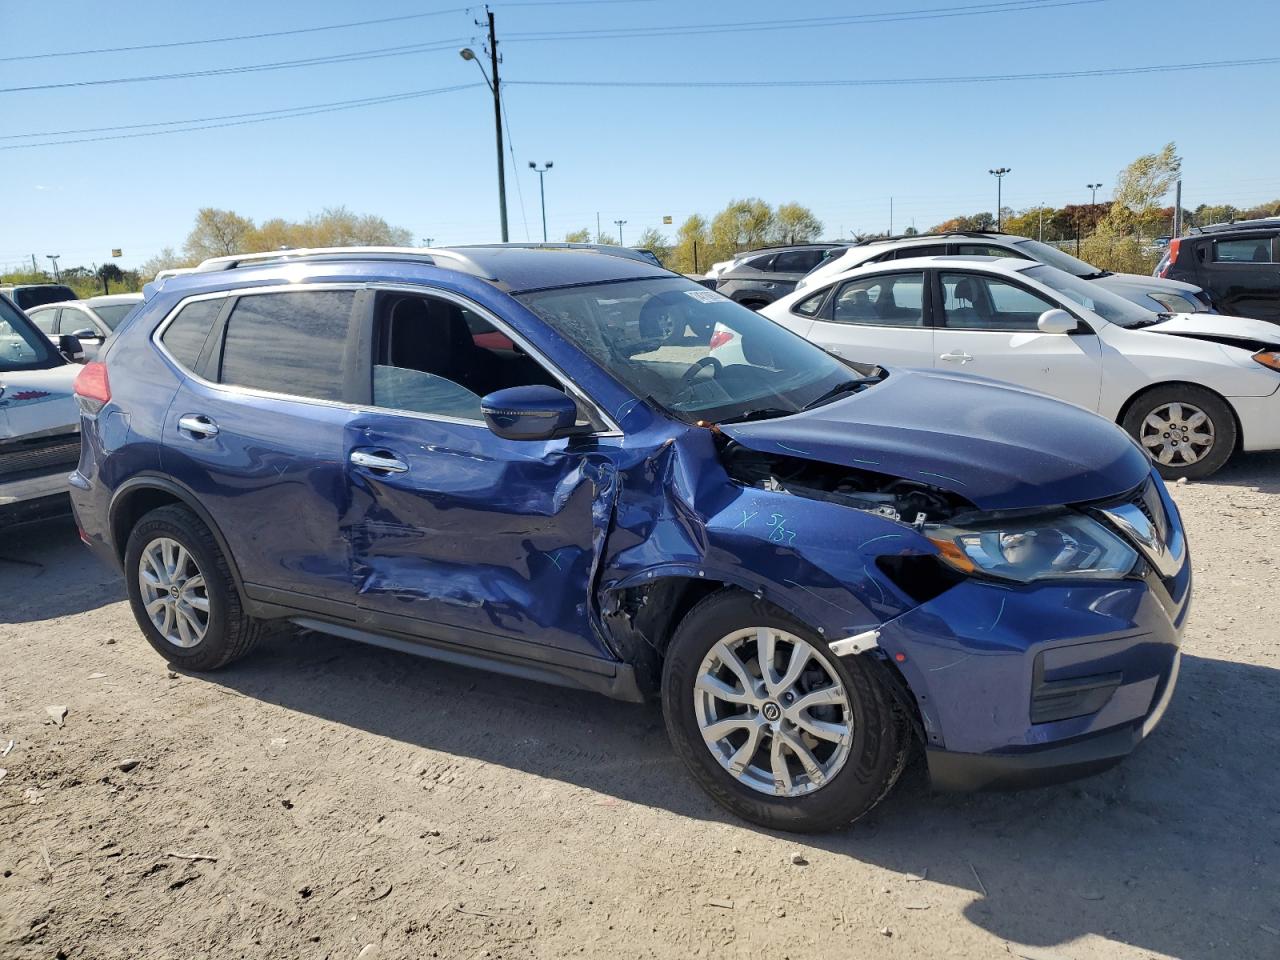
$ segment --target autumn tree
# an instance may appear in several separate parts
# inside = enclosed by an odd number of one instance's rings
[[[668,264],[669,268],[682,273],[694,273],[706,270],[712,261],[708,258],[709,228],[706,219],[696,213],[686,218],[677,231],[675,245],[671,252],[671,259]]]
[[[194,227],[188,235],[184,244],[184,253],[188,259],[197,262],[208,258],[248,252],[247,242],[254,230],[254,222],[229,210],[213,208],[201,208],[197,213]]]
[[[662,264],[667,264],[672,252],[672,247],[668,238],[657,229],[651,227],[645,229],[635,241],[634,246],[638,249],[647,249],[654,253]]]
[[[570,243],[588,243],[592,242],[591,238],[592,236],[589,228],[585,227],[578,230],[567,232],[563,241]]]
[[[790,244],[810,242],[818,239],[822,233],[823,225],[808,208],[797,203],[783,203],[777,207],[773,217],[773,238],[776,242]]]
[[[768,242],[774,226],[774,215],[770,205],[757,197],[741,200],[733,200],[715,216],[710,227],[710,239],[713,250],[712,255],[717,259],[723,259],[738,251],[763,246]]]

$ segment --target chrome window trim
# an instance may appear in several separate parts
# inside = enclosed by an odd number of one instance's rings
[[[357,293],[368,284],[346,282],[305,284],[282,283],[258,287],[224,290],[190,296],[183,299],[170,311],[151,334],[150,340],[165,359],[184,376],[206,387],[228,393],[303,403],[347,410],[354,412],[360,410],[358,406],[348,403],[298,395],[278,393],[257,388],[211,381],[189,369],[168,351],[162,341],[163,334],[182,310],[191,303],[208,300],[223,300],[247,295],[291,293],[318,291],[348,290]]]
[[[284,400],[342,409],[355,413],[380,413],[488,429],[483,420],[474,420],[370,405],[354,404],[311,397],[273,392],[257,388],[211,381],[189,369],[168,351],[162,341],[164,333],[183,309],[193,302],[275,293],[348,290],[353,291],[388,291],[440,297],[471,310],[509,337],[537,362],[544,366],[562,385],[568,393],[593,410],[608,429],[582,435],[597,437],[620,437],[624,434],[616,421],[572,382],[560,367],[548,359],[523,336],[486,308],[454,292],[420,283],[374,283],[356,282],[283,283],[195,294],[179,301],[160,322],[149,338],[161,355],[182,375],[206,387],[225,392],[269,399]]]

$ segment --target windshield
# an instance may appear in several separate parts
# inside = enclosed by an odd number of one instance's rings
[[[518,299],[640,397],[648,397],[682,420],[719,422],[743,417],[790,414],[824,399],[843,384],[858,379],[853,370],[814,345],[765,318],[704,287],[682,278],[656,278],[548,290],[519,295]]]
[[[1041,265],[1024,270],[1024,274],[1046,285],[1069,299],[1115,324],[1126,327],[1149,325],[1158,320],[1157,314],[1146,310],[1138,305],[1091,282],[1046,265]]]
[[[65,362],[49,340],[32,325],[29,320],[0,295],[0,372],[34,369],[42,369],[60,366]]]
[[[94,305],[92,308],[97,315],[110,329],[115,330],[123,319],[137,307],[138,303],[131,302],[114,304]]]
[[[1104,275],[1106,272],[1055,247],[1036,240],[1026,239],[1015,241],[1013,245],[1031,258],[1050,265],[1078,277],[1091,277]]]

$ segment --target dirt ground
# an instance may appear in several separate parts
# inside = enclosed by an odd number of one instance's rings
[[[1280,455],[1242,457],[1211,482],[1174,488],[1190,532],[1197,583],[1180,684],[1162,727],[1120,768],[1077,784],[1016,794],[957,796],[932,795],[918,763],[874,813],[845,833],[813,838],[768,833],[734,820],[706,799],[672,757],[657,710],[445,665],[318,635],[271,641],[246,660],[210,677],[176,674],[142,641],[115,577],[88,558],[68,520],[0,532],[0,751],[12,740],[0,782],[0,958],[307,958],[809,957],[1264,958],[1280,958],[1280,636],[1276,626]],[[51,704],[68,708],[61,726],[46,711]]]

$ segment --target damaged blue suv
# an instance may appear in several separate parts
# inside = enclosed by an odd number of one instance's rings
[[[825,831],[855,820],[890,791],[915,743],[923,746],[934,785],[951,790],[1014,786],[1075,777],[1119,761],[1159,722],[1174,689],[1191,572],[1179,514],[1144,453],[1117,427],[1081,409],[998,382],[928,371],[852,366],[704,287],[629,256],[594,252],[492,246],[430,250],[321,250],[219,260],[161,283],[77,379],[84,448],[70,485],[83,540],[124,573],[133,610],[146,640],[174,665],[212,671],[243,655],[273,622],[638,701],[660,697],[672,744],[701,786],[737,815],[772,828]]]

